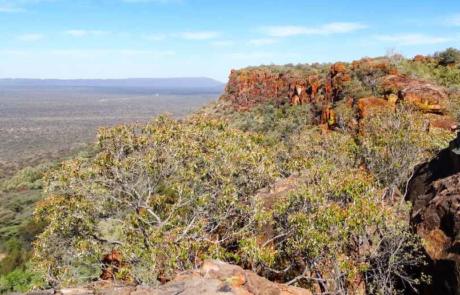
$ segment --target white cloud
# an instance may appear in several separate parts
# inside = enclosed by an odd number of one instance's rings
[[[99,36],[104,35],[109,33],[110,32],[99,30],[87,30],[75,29],[73,30],[69,30],[65,31],[65,34],[73,37],[77,37],[94,36]]]
[[[271,52],[259,51],[253,51],[251,52],[235,52],[228,54],[225,55],[226,57],[237,60],[248,60],[252,61],[257,60],[264,60],[271,59],[275,57],[275,54]]]
[[[26,57],[27,56],[31,57],[36,56],[55,56],[73,58],[91,58],[93,59],[102,56],[133,56],[140,57],[157,58],[161,58],[168,57],[176,55],[175,51],[169,50],[160,51],[156,50],[148,50],[126,49],[52,49],[50,50],[0,50],[0,54],[20,56]]]
[[[434,44],[438,44],[448,42],[452,40],[451,38],[436,36],[421,34],[395,34],[393,35],[381,35],[375,36],[375,39],[384,42],[394,43],[398,45],[413,45]]]
[[[262,38],[258,39],[253,39],[248,42],[249,45],[260,46],[270,45],[275,43],[279,41],[278,40],[271,38]]]
[[[44,38],[44,36],[43,34],[35,33],[29,33],[27,34],[19,35],[17,38],[18,40],[26,42],[33,42],[38,41]]]
[[[453,15],[450,17],[448,17],[445,23],[450,26],[460,26],[460,13],[458,14]]]
[[[141,37],[144,39],[148,41],[161,41],[167,38],[167,35],[162,33],[154,33],[152,34],[145,34]]]
[[[15,13],[22,12],[26,11],[26,6],[36,4],[43,2],[51,2],[56,0],[0,0],[0,13]]]
[[[310,27],[304,26],[270,26],[262,28],[261,31],[267,35],[273,37],[286,37],[304,35],[328,35],[335,34],[348,33],[366,28],[367,26],[363,24],[359,23],[351,22],[333,22],[335,23],[330,23],[319,26],[314,26]]]
[[[185,32],[179,33],[179,36],[184,39],[189,40],[198,40],[196,41],[203,40],[208,40],[216,38],[220,35],[218,32],[212,31],[187,31],[189,32]]]
[[[217,47],[227,47],[235,45],[235,42],[231,40],[219,40],[211,42],[211,45]]]
[[[0,13],[12,13],[23,12],[24,10],[24,9],[17,7],[13,6],[5,5],[0,4]]]

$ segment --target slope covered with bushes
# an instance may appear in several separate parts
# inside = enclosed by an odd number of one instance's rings
[[[426,60],[408,60],[396,57],[363,60],[349,64],[249,68],[232,72],[226,92],[219,102],[182,121],[161,117],[144,126],[126,125],[100,131],[96,156],[88,158],[77,158],[63,163],[44,180],[46,197],[38,206],[35,217],[47,224],[34,246],[33,269],[51,285],[75,285],[98,278],[107,267],[101,260],[106,253],[116,253],[119,260],[107,276],[128,282],[154,285],[172,279],[178,272],[199,267],[206,258],[220,259],[250,269],[271,280],[307,288],[317,293],[334,294],[389,294],[414,291],[430,281],[422,269],[426,260],[421,239],[412,232],[409,223],[410,205],[404,201],[405,186],[415,165],[430,158],[455,136],[451,129],[459,112],[454,106],[458,95],[457,64],[445,64],[439,54]],[[436,71],[449,71],[449,83],[443,85]]]

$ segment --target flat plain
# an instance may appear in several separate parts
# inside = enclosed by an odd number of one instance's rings
[[[91,87],[49,86],[20,86],[0,86],[0,178],[10,175],[20,168],[59,158],[73,153],[96,140],[97,128],[117,125],[123,123],[147,122],[157,115],[167,113],[174,117],[180,117],[192,112],[209,102],[218,98],[220,92],[195,90],[187,91],[156,91],[152,89],[138,88]]]

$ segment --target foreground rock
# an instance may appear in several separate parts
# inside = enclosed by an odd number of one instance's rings
[[[419,166],[415,171],[414,175],[408,185],[406,199],[412,202],[413,206],[411,221],[418,235],[422,238],[425,250],[430,259],[430,263],[425,271],[432,276],[432,283],[426,287],[423,294],[435,294],[456,295],[460,294],[460,135],[451,143],[450,147],[440,152],[436,158],[429,162]]]
[[[70,288],[62,289],[56,292],[30,293],[33,294],[50,294],[75,295],[97,294],[106,295],[173,295],[177,294],[186,295],[212,295],[216,294],[235,295],[311,295],[312,293],[308,290],[280,284],[274,283],[250,271],[244,270],[240,267],[228,264],[220,261],[208,260],[203,265],[201,269],[194,271],[190,271],[179,275],[172,281],[157,288],[152,288],[140,286],[122,286],[108,281],[98,282],[83,288]]]

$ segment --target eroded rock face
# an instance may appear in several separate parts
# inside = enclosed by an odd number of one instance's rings
[[[213,260],[209,260],[204,262],[203,266],[198,270],[186,272],[179,275],[172,281],[157,288],[153,288],[141,286],[120,286],[113,282],[106,281],[94,283],[84,288],[67,288],[55,292],[42,294],[82,295],[87,294],[124,295],[174,295],[178,294],[185,295],[256,295],[313,295],[308,290],[275,283],[263,278],[248,270],[244,270],[240,267],[219,261]]]
[[[289,103],[294,105],[314,103],[331,102],[340,98],[344,83],[351,79],[345,65],[341,63],[337,63],[332,65],[328,73],[322,76],[315,73],[279,73],[268,68],[258,68],[246,70],[232,70],[229,79],[223,99],[231,102],[237,108],[241,110],[248,109],[261,103],[268,102],[279,104],[284,104]]]
[[[437,294],[456,295],[460,294],[460,135],[451,143],[450,147],[440,152],[436,158],[429,162],[417,167],[408,185],[406,199],[412,202],[413,206],[411,217],[411,221],[417,234],[422,238],[425,250],[430,259],[430,263],[426,270],[432,277],[432,283],[423,290],[425,294]]]

